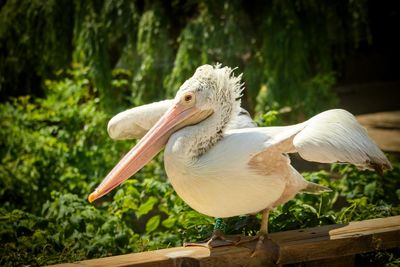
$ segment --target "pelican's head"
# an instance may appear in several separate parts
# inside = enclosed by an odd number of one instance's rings
[[[118,163],[97,188],[89,197],[90,202],[106,194],[144,167],[151,159],[159,153],[166,144],[171,134],[184,127],[189,125],[193,125],[201,122],[212,116],[219,121],[219,126],[218,131],[222,131],[234,115],[238,113],[240,108],[240,99],[242,88],[241,75],[236,77],[232,74],[233,70],[228,67],[222,67],[219,63],[216,66],[204,65],[198,68],[193,76],[184,83],[178,91],[172,105],[134,148],[126,154],[122,160]]]
[[[197,68],[193,76],[189,79],[185,81],[178,91],[175,98],[175,102],[187,103],[202,111],[209,110],[213,113],[217,113],[229,120],[233,115],[238,113],[240,108],[240,100],[242,88],[241,75],[237,76],[237,77],[233,75],[233,69],[227,67],[223,67],[219,64],[214,66],[208,65],[204,65]]]

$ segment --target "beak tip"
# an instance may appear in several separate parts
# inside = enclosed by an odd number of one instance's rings
[[[88,201],[91,203],[97,199],[97,192],[95,192],[91,193],[88,197]]]

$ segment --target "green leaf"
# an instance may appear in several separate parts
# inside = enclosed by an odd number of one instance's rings
[[[136,211],[136,215],[138,218],[148,213],[152,210],[154,206],[158,201],[155,197],[151,196],[146,202],[141,204],[139,207],[137,213]]]
[[[368,184],[367,184],[364,189],[364,194],[369,197],[372,198],[374,196],[376,189],[376,181],[373,182]]]
[[[123,206],[125,208],[133,209],[137,209],[137,203],[136,205],[135,201],[132,196],[127,196],[123,201],[122,207]]]
[[[172,217],[168,218],[162,222],[162,225],[167,228],[170,228],[174,226],[176,221],[176,218]]]
[[[147,223],[146,224],[146,232],[149,233],[154,232],[152,231],[156,230],[160,223],[160,215],[156,215],[149,219]]]

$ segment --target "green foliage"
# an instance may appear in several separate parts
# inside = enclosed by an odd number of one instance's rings
[[[264,100],[270,105],[261,105],[258,109],[266,108],[276,101],[282,106],[288,105],[308,115],[334,104],[335,99],[330,89],[336,80],[332,70],[332,62],[335,58],[323,56],[330,51],[332,45],[338,45],[340,49],[342,44],[336,43],[330,34],[342,39],[342,28],[332,28],[333,24],[349,19],[342,14],[336,3],[326,5],[321,10],[319,3],[311,1],[274,1],[266,10],[267,18],[263,25],[264,35],[261,49],[263,57],[265,77],[268,90]]]
[[[87,202],[72,194],[53,193],[51,199],[44,204],[41,218],[17,209],[11,212],[1,209],[0,214],[1,237],[2,243],[0,251],[1,256],[0,265],[41,265],[67,261],[71,259],[82,260],[86,258],[106,256],[130,252],[134,250],[135,241],[140,238],[117,217],[87,204]]]
[[[37,81],[44,75],[51,73],[54,68],[56,69],[64,67],[69,64],[71,57],[70,51],[72,50],[71,40],[73,33],[72,29],[73,25],[73,10],[68,0],[56,1],[42,1],[38,0],[28,1],[9,0],[1,4],[0,15],[0,92],[1,98],[29,93],[36,94],[43,93]]]
[[[119,59],[115,54],[122,54],[125,47],[131,46],[135,39],[132,34],[128,35],[125,33],[134,32],[137,27],[138,17],[136,7],[133,2],[119,0],[115,1],[107,0],[102,1],[76,1],[68,3],[74,8],[75,16],[73,41],[74,45],[73,56],[74,62],[78,62],[89,67],[89,71],[96,87],[101,91],[100,97],[106,109],[114,103],[113,98],[115,95],[110,85],[112,77],[111,71]]]
[[[129,83],[130,92],[125,93],[135,105],[172,95],[200,64],[220,62],[225,65],[236,67],[244,74],[245,86],[244,107],[261,114],[272,108],[291,106],[294,119],[298,116],[309,115],[333,105],[336,97],[330,90],[341,70],[340,66],[351,49],[360,43],[370,41],[366,0],[348,0],[319,2],[306,0],[286,1],[276,0],[265,3],[248,3],[244,1],[189,1],[181,0],[169,2],[159,1],[90,0],[86,1],[32,1],[24,2],[9,0],[0,8],[0,80],[0,95],[6,99],[11,95],[22,95],[27,92],[41,96],[43,81],[73,61],[89,67],[89,75],[99,92],[99,98],[104,109],[110,111],[114,105],[118,105],[112,85],[112,70],[122,68],[132,73]]]
[[[356,220],[362,220],[380,217],[394,216],[400,214],[400,196],[399,192],[400,184],[399,178],[400,174],[399,162],[394,158],[391,159],[394,166],[393,170],[385,173],[385,175],[381,176],[374,172],[366,171],[357,171],[354,166],[347,165],[345,166],[333,165],[332,171],[337,171],[342,178],[338,186],[342,192],[341,195],[348,201],[348,205],[342,209],[338,215],[338,220],[344,223]]]
[[[338,172],[341,177],[342,177],[340,186],[344,192],[347,192],[345,196],[349,199],[360,198],[364,196],[368,198],[370,201],[375,202],[381,200],[395,204],[400,204],[400,191],[398,186],[400,174],[400,170],[396,167],[399,163],[395,157],[390,157],[390,161],[394,164],[395,168],[391,171],[384,174],[386,175],[381,176],[377,173],[368,171],[357,171],[356,167],[349,165],[342,166],[340,165],[332,165],[332,171]]]
[[[277,125],[279,123],[278,120],[279,111],[275,110],[271,110],[261,115],[258,115],[255,120],[258,126],[261,127],[265,127]]]
[[[171,74],[166,77],[165,82],[165,86],[172,97],[176,91],[185,80],[190,77],[197,67],[203,64],[221,62],[225,65],[236,67],[244,67],[241,57],[252,52],[247,40],[251,39],[251,26],[248,15],[241,11],[240,1],[202,1],[199,5],[199,14],[184,27],[178,38],[179,47],[176,53],[175,62]]]
[[[0,106],[0,111],[2,115],[0,137],[2,144],[0,148],[1,161],[0,170],[0,198],[3,205],[37,212],[40,207],[39,203],[44,203],[49,197],[51,191],[70,192],[85,196],[101,179],[121,155],[121,149],[125,144],[116,144],[108,138],[105,127],[109,117],[99,107],[99,100],[96,88],[92,87],[87,77],[89,73],[87,69],[78,68],[65,74],[70,77],[57,81],[46,81],[46,91],[49,97],[32,99],[28,97],[21,97]]]
[[[160,3],[156,2],[145,11],[141,17],[138,28],[137,47],[137,54],[140,59],[140,64],[138,67],[132,82],[132,94],[133,104],[140,105],[156,99],[160,99],[165,98],[166,95],[162,89],[163,87],[163,81],[159,78],[166,75],[172,66],[173,57],[171,48],[167,45],[159,45],[168,43],[168,22]]]
[[[271,217],[272,224],[270,228],[272,232],[286,230],[292,230],[330,224],[337,222],[335,213],[333,209],[339,194],[337,190],[337,183],[331,180],[330,174],[325,171],[318,171],[320,172],[308,173],[303,173],[304,177],[311,182],[318,183],[333,189],[333,192],[329,193],[324,193],[320,195],[304,194],[299,194],[296,198],[277,208],[272,212]]]

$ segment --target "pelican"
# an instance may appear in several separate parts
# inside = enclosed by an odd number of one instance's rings
[[[111,138],[118,139],[143,137],[121,160],[87,199],[92,202],[108,193],[142,168],[165,147],[164,158],[165,169],[169,180],[177,194],[193,209],[203,214],[218,218],[224,218],[241,215],[262,213],[262,219],[257,246],[267,237],[268,216],[271,209],[288,201],[301,191],[315,193],[327,191],[327,188],[307,181],[291,165],[287,154],[297,152],[304,160],[326,163],[351,163],[362,169],[371,169],[380,172],[386,169],[391,169],[391,165],[383,153],[369,137],[365,129],[359,124],[351,113],[341,109],[328,110],[319,114],[304,122],[295,125],[275,127],[252,127],[250,118],[243,120],[247,126],[241,127],[240,118],[245,113],[240,106],[240,99],[243,88],[242,75],[234,76],[233,69],[216,64],[199,66],[191,78],[184,82],[173,99],[147,105],[117,115],[109,122],[108,129]]]

